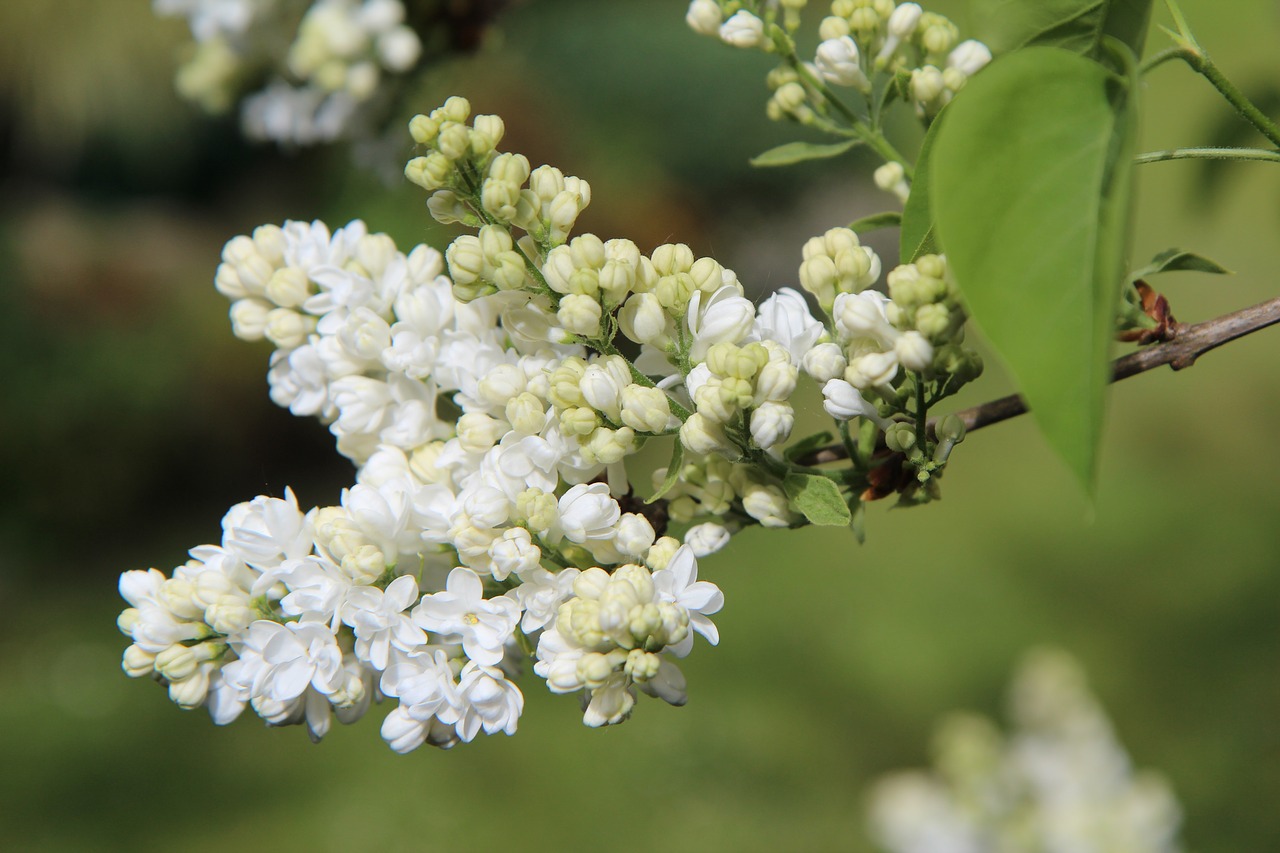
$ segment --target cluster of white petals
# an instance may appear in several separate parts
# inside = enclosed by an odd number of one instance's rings
[[[889,441],[914,414],[912,387],[943,396],[961,377],[941,355],[958,352],[962,317],[942,259],[928,256],[889,274],[890,297],[871,290],[882,265],[849,229],[835,229],[807,244],[798,278],[820,304],[815,316],[802,292],[785,288],[755,306],[732,271],[678,243],[645,254],[632,241],[571,232],[591,193],[585,181],[497,150],[504,124],[453,98],[409,127],[424,152],[405,167],[409,179],[432,192],[429,208],[438,219],[474,227],[442,253],[422,244],[406,252],[356,221],[334,231],[320,222],[263,226],[226,244],[214,284],[230,301],[232,331],[243,340],[270,342],[269,391],[276,404],[326,423],[357,474],[336,505],[302,511],[291,491],[282,499],[261,496],[226,513],[221,543],[201,546],[167,576],[156,570],[125,572],[119,588],[130,605],[118,623],[132,641],[123,658],[129,675],[156,677],[182,707],[208,706],[216,722],[227,723],[248,706],[273,725],[305,722],[318,739],[334,717],[348,723],[385,696],[397,700],[381,731],[396,751],[515,731],[524,700],[513,679],[526,658],[554,693],[581,693],[586,724],[597,726],[626,720],[640,691],[679,706],[687,699],[678,661],[691,651],[696,633],[715,645],[721,590],[698,577],[697,559],[718,552],[741,527],[828,523],[855,508],[874,467],[866,458],[840,474],[797,465],[787,453],[796,419],[792,399],[806,374],[822,383],[827,408],[851,442],[850,418],[873,448],[882,431]],[[672,462],[654,473],[653,492],[636,494],[626,463],[649,440],[671,444]],[[928,480],[960,435],[952,435],[931,458],[906,457]]]
[[[242,124],[248,136],[294,145],[308,145],[344,137],[360,126],[366,107],[372,102],[386,75],[400,75],[415,67],[423,50],[419,35],[405,23],[406,12],[403,0],[311,0],[301,3],[290,0],[152,0],[156,15],[187,17],[195,42],[192,54],[176,75],[178,92],[212,112],[225,112],[239,99]],[[242,92],[243,81],[266,78],[266,84],[256,91]]]

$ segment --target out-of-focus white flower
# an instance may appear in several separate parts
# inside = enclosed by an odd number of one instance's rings
[[[1033,651],[1015,677],[1011,696],[1014,731],[1005,738],[989,720],[969,714],[953,714],[941,723],[936,738],[939,772],[898,772],[877,783],[871,799],[871,822],[876,839],[891,853],[929,853],[951,851],[980,853],[991,849],[1120,850],[1148,853],[1176,853],[1180,810],[1166,783],[1154,773],[1136,773],[1096,700],[1087,691],[1078,664],[1058,651]]]
[[[829,82],[842,86],[854,87],[864,91],[870,91],[870,82],[861,66],[858,48],[852,38],[847,35],[823,41],[817,49],[815,64],[821,77]]]
[[[750,48],[759,45],[763,39],[764,29],[762,20],[755,15],[745,10],[739,10],[719,27],[719,38],[727,44],[741,48]]]
[[[989,49],[983,44],[975,40],[967,40],[956,46],[949,55],[947,61],[947,67],[956,69],[968,76],[975,74],[991,61],[992,55]]]
[[[688,8],[685,19],[690,28],[701,35],[715,36],[719,34],[720,26],[723,21],[723,14],[718,4],[713,0],[692,0]]]
[[[730,539],[730,532],[723,526],[713,522],[708,522],[691,527],[685,534],[684,541],[690,548],[695,557],[704,557],[717,552],[727,545]]]

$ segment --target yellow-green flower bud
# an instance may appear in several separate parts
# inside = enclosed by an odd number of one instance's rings
[[[584,455],[591,455],[597,463],[609,465],[619,462],[635,449],[635,431],[629,427],[623,426],[616,430],[600,427],[593,432],[582,449]]]
[[[468,100],[460,96],[450,96],[439,110],[441,120],[448,120],[459,123],[465,123],[471,114],[471,106]]]
[[[310,282],[304,270],[298,267],[289,266],[276,270],[268,281],[266,287],[266,296],[282,308],[295,308],[301,305],[313,292]]]
[[[662,390],[633,383],[623,388],[621,395],[621,419],[624,424],[639,432],[656,433],[663,432],[675,426],[667,396]]]
[[[662,536],[648,550],[645,556],[645,564],[651,571],[659,571],[666,568],[669,562],[681,545],[680,541],[670,536]]]
[[[477,115],[473,122],[473,130],[471,136],[472,153],[478,158],[482,158],[495,150],[505,133],[505,127],[501,117],[494,115]]]
[[[557,314],[557,320],[566,331],[583,337],[592,338],[599,335],[602,312],[601,306],[594,297],[575,293],[563,296]]]
[[[657,676],[661,665],[661,658],[657,655],[638,648],[631,650],[628,655],[624,670],[634,681],[641,683],[648,681]]]
[[[917,308],[915,319],[916,328],[932,342],[937,343],[949,336],[952,330],[951,325],[951,311],[943,303],[930,303]]]
[[[833,15],[824,18],[820,23],[818,32],[819,38],[822,41],[844,37],[850,34],[849,22],[846,18]]]
[[[485,257],[479,239],[471,235],[463,235],[455,239],[446,250],[445,254],[451,277],[456,285],[468,285],[476,281],[484,271]]]
[[[526,391],[508,400],[505,406],[505,415],[515,431],[524,435],[532,435],[540,433],[545,423],[545,410],[541,401],[533,394]]]
[[[558,506],[556,496],[535,488],[531,488],[520,493],[517,497],[516,505],[519,516],[527,522],[526,526],[532,531],[541,533],[547,531],[558,519]]]
[[[658,281],[654,292],[662,308],[674,316],[679,316],[684,314],[696,288],[695,282],[687,272],[662,276]]]
[[[713,377],[698,388],[693,399],[699,415],[707,421],[718,425],[726,423],[732,419],[737,412],[737,395],[735,389],[725,389],[721,383],[728,381],[737,381]]]
[[[438,134],[436,145],[438,152],[450,161],[456,161],[464,158],[470,153],[470,142],[468,129],[465,124],[455,123],[445,123]]]
[[[913,425],[905,423],[893,423],[885,432],[885,441],[888,448],[895,452],[909,454],[916,446],[916,437]]]
[[[432,217],[438,222],[446,225],[469,222],[474,220],[474,216],[458,196],[450,190],[438,190],[428,199],[427,206]]]
[[[729,450],[729,443],[721,426],[699,413],[693,413],[683,424],[680,431],[680,439],[687,449],[694,453],[704,454]]]
[[[691,250],[686,244],[665,244],[656,248],[652,254],[651,258],[654,268],[660,276],[669,276],[679,273],[686,273],[691,269],[695,259]]]
[[[593,433],[601,424],[598,413],[593,409],[583,406],[564,409],[560,415],[560,424],[563,431],[568,434],[582,436],[587,436]]]
[[[724,282],[724,269],[718,262],[711,258],[699,258],[690,268],[689,273],[695,288],[707,293],[712,293],[721,287]]]

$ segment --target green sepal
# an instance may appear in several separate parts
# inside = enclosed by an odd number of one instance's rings
[[[647,504],[652,504],[661,498],[674,487],[679,478],[683,462],[684,447],[678,435],[674,440],[672,455],[668,465],[667,474],[659,489],[644,502]]]
[[[881,229],[900,226],[902,221],[902,214],[895,211],[888,211],[859,218],[848,224],[848,228],[859,234],[867,233]]]

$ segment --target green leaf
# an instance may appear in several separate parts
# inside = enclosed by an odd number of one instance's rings
[[[797,473],[787,475],[783,483],[783,488],[794,510],[803,515],[810,523],[820,526],[849,526],[852,521],[852,516],[837,484],[827,477]]]
[[[666,477],[658,490],[645,501],[646,504],[652,504],[668,493],[678,480],[682,469],[684,447],[677,435],[673,443],[672,455],[668,465]]]
[[[834,435],[828,431],[822,431],[806,437],[788,447],[784,451],[784,455],[789,461],[794,461],[817,449],[830,444],[834,439]]]
[[[866,538],[866,507],[865,503],[861,501],[857,501],[851,515],[851,520],[850,527],[856,539],[859,544],[865,544]]]
[[[880,229],[899,226],[902,221],[902,214],[895,211],[889,211],[860,218],[850,223],[847,227],[859,234],[866,233]]]
[[[1157,254],[1150,263],[1130,273],[1129,278],[1130,282],[1155,274],[1178,271],[1193,271],[1214,274],[1229,275],[1233,272],[1212,260],[1191,252],[1174,248],[1171,248]]]
[[[764,152],[749,161],[752,166],[761,167],[775,167],[791,165],[810,160],[836,157],[850,150],[862,142],[858,138],[843,142],[831,144],[819,144],[804,142],[787,143]]]
[[[1137,54],[1143,52],[1153,0],[975,0],[976,28],[990,48],[998,54],[1033,45],[1057,47],[1096,57],[1104,52],[1103,43],[1107,37],[1118,38]]]
[[[915,168],[915,177],[903,212],[900,236],[900,263],[911,263],[924,254],[936,254],[939,250],[935,234],[933,214],[931,207],[931,186],[930,165],[933,154],[933,148],[947,111],[945,108],[934,120],[924,138]]]
[[[1112,39],[1107,44],[1129,73],[1122,79],[1095,62],[1058,48],[1032,47],[999,58],[967,85],[949,106],[947,119],[936,141],[932,165],[932,202],[939,235],[973,318],[1008,365],[1046,437],[1088,490],[1092,491],[1109,369],[1108,356],[1119,290],[1125,280],[1137,88],[1134,56]]]

